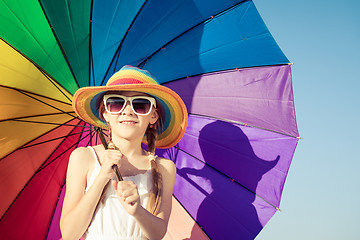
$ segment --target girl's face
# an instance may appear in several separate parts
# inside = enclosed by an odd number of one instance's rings
[[[104,119],[109,123],[112,130],[113,138],[115,136],[129,140],[142,139],[149,124],[154,124],[158,120],[159,116],[157,111],[154,105],[148,115],[139,115],[134,112],[129,101],[127,101],[125,106],[120,112],[115,114],[104,111],[103,114]],[[149,96],[145,94],[137,92],[129,92],[123,91],[125,92],[119,92],[114,95],[120,95],[128,97],[141,96]]]

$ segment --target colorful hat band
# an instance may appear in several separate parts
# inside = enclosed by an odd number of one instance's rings
[[[135,79],[129,78],[125,78],[127,79],[119,79],[115,80],[109,84],[106,85],[109,86],[120,85],[129,84],[139,84],[144,82]]]

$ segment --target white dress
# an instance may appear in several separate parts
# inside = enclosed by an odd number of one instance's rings
[[[109,185],[103,200],[99,202],[92,220],[88,228],[83,237],[85,240],[100,239],[113,240],[124,239],[122,240],[148,239],[143,236],[140,227],[132,216],[127,213],[120,203],[113,187]],[[151,170],[148,170],[144,173],[133,176],[123,177],[125,181],[131,180],[137,185],[141,204],[145,209],[149,199],[149,192],[152,186]],[[99,172],[101,167],[94,149],[90,147],[92,149],[94,156],[94,169],[87,185],[86,191],[90,188]]]

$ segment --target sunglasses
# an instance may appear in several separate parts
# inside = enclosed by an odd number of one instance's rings
[[[151,112],[153,105],[156,109],[156,100],[152,97],[142,96],[138,96],[128,97],[120,95],[105,95],[103,99],[105,108],[106,111],[111,114],[118,114],[122,111],[123,111],[126,105],[127,101],[129,101],[132,109],[135,114],[140,115],[147,115]]]

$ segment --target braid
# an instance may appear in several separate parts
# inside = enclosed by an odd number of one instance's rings
[[[157,135],[157,131],[155,127],[151,124],[147,129],[145,133],[146,135],[148,146],[149,158],[151,167],[152,179],[153,177],[152,189],[150,193],[148,209],[152,214],[156,214],[158,212],[160,205],[161,201],[162,187],[162,178],[158,165],[156,161],[155,152],[155,144]]]

